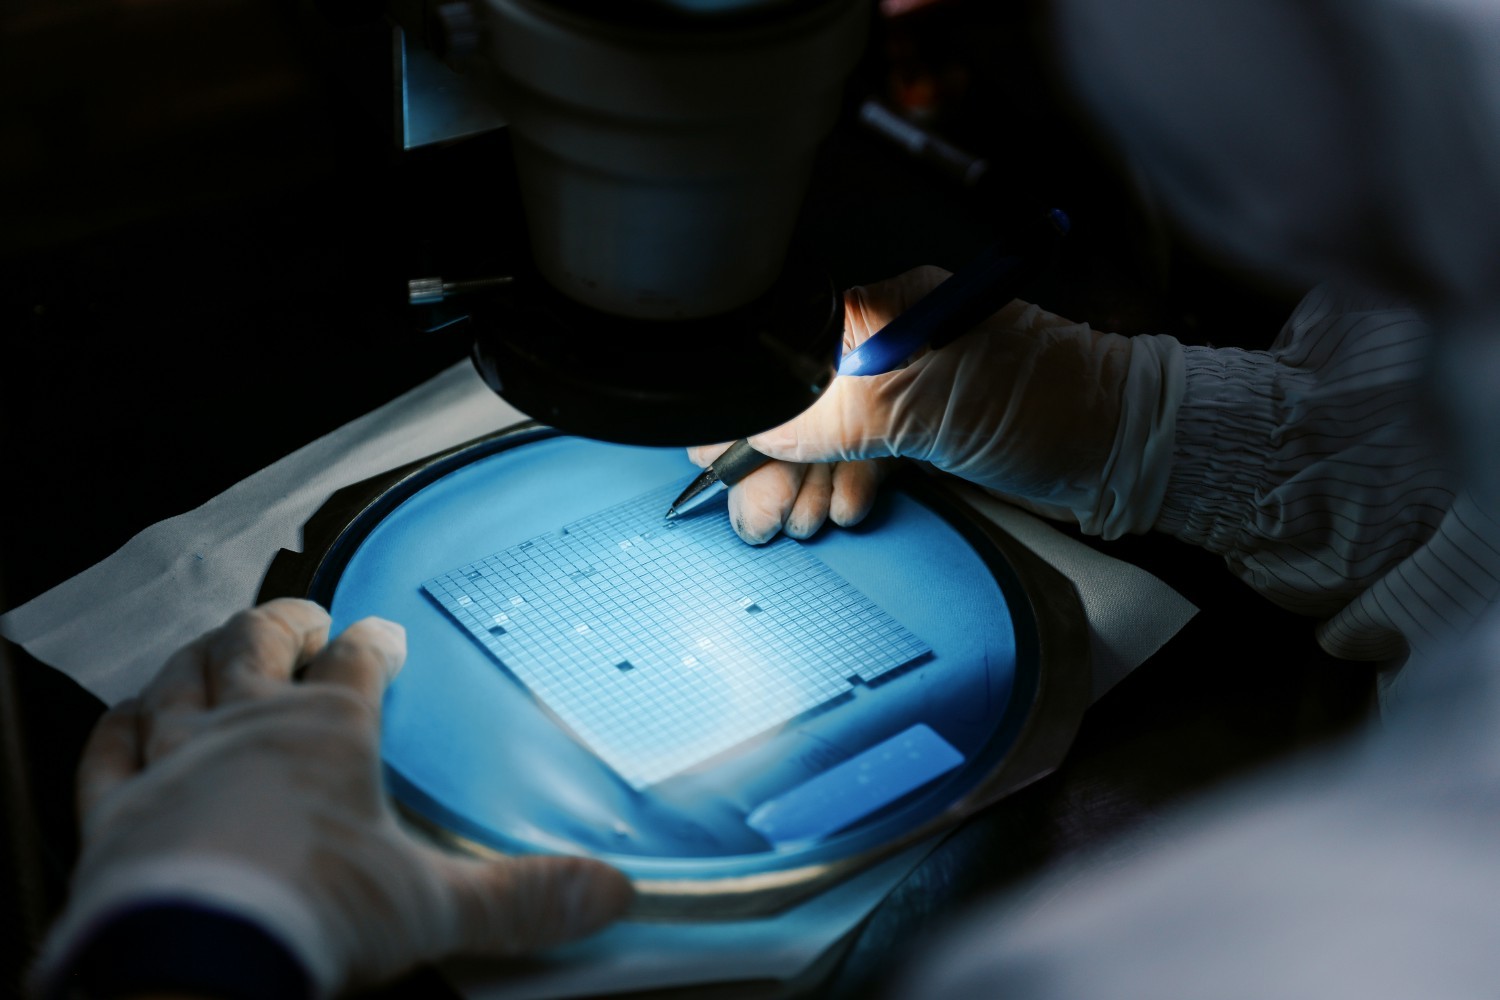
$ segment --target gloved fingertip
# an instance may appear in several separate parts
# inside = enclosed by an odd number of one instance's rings
[[[316,602],[306,598],[290,597],[275,597],[260,603],[257,607],[270,610],[287,609],[306,614],[315,618],[328,617],[328,611]]]
[[[391,620],[377,617],[372,619],[389,633],[393,643],[398,644],[404,653],[407,642],[407,632],[403,625]]]
[[[377,616],[368,616],[360,620],[355,624],[372,629],[383,635],[386,641],[404,646],[406,641],[406,631],[403,625],[391,620]]]
[[[569,860],[577,867],[566,877],[563,887],[563,931],[568,937],[583,936],[619,919],[628,911],[635,898],[635,890],[627,877],[617,869],[598,861],[578,858]]]
[[[785,493],[785,487],[777,484],[778,466],[769,466],[751,475],[756,477],[734,487],[729,494],[728,511],[732,527],[742,540],[751,545],[760,545],[770,541],[780,530],[792,500]],[[767,477],[771,479],[770,486],[776,488],[768,488]],[[790,490],[795,496],[795,485]]]
[[[686,452],[690,461],[701,468],[707,467],[730,447],[730,442],[717,443],[687,447]]]
[[[801,517],[794,514],[783,527],[783,532],[794,539],[805,540],[815,535],[824,523],[824,518],[818,517]]]
[[[575,856],[530,856],[479,862],[434,852],[430,855],[451,891],[455,907],[454,939],[440,945],[436,954],[458,953],[516,955],[549,948],[583,937],[622,917],[634,902],[634,889],[624,874],[601,861]]]
[[[829,517],[840,527],[852,527],[860,523],[869,513],[873,505],[874,493],[872,489],[868,493],[864,491],[836,491],[830,504]]]
[[[358,621],[347,630],[346,634],[357,629],[381,650],[387,659],[387,663],[393,673],[404,661],[407,650],[407,635],[404,626],[391,620],[375,616],[369,616]]]
[[[780,524],[767,524],[763,520],[747,516],[744,512],[731,512],[731,523],[736,533],[742,540],[751,545],[761,545],[770,540],[781,528]]]

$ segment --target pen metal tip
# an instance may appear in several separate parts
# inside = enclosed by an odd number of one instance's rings
[[[675,519],[678,515],[678,510],[674,507],[668,510],[665,514],[665,519],[670,520]]]

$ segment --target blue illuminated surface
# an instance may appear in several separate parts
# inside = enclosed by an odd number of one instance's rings
[[[562,728],[422,591],[421,582],[644,493],[687,482],[697,471],[679,449],[645,449],[558,436],[482,457],[423,488],[386,515],[359,544],[338,580],[331,603],[336,629],[371,613],[396,620],[407,628],[409,657],[386,698],[382,753],[393,792],[407,806],[456,832],[505,849],[581,851],[603,856],[638,875],[746,872],[785,860],[787,848],[774,845],[744,822],[753,809],[913,725],[926,724],[966,757],[990,739],[1010,697],[1017,643],[1004,598],[988,567],[958,531],[912,496],[888,490],[864,524],[853,530],[827,528],[802,546],[931,647],[932,657],[871,687],[857,687],[833,706],[731,754],[641,791],[633,788]],[[962,767],[908,802],[838,834],[841,840],[883,834],[892,822],[915,824],[949,804],[956,784],[975,779]]]
[[[424,589],[447,613],[591,749],[638,791],[696,766],[930,652],[926,645],[800,544],[784,534],[759,547],[745,544],[735,533],[723,503],[702,506],[691,515],[668,521],[662,515],[678,493],[675,481],[424,582]]]

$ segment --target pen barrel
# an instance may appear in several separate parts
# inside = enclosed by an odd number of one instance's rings
[[[937,350],[973,328],[1014,299],[1022,296],[1052,265],[1068,224],[1066,215],[1053,209],[1023,235],[1020,251],[1001,244],[992,245],[840,360],[839,375],[877,375],[898,369],[924,345]]]
[[[727,486],[731,486],[772,460],[758,451],[743,439],[735,442],[710,465],[718,480]]]

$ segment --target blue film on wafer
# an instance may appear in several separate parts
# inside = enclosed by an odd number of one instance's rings
[[[827,770],[808,781],[757,806],[748,816],[746,824],[777,846],[823,839],[890,805],[961,765],[965,757],[927,725],[919,723]]]

